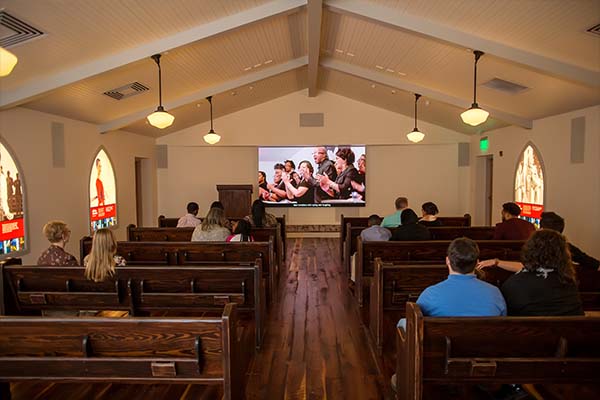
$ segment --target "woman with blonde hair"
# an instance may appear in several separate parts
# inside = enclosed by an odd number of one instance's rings
[[[38,259],[37,265],[50,266],[75,266],[79,265],[77,259],[72,255],[65,251],[64,247],[69,240],[71,232],[66,223],[62,221],[54,220],[55,221],[50,221],[44,225],[43,230],[44,235],[50,243],[50,247],[43,252]]]
[[[98,229],[93,236],[92,247],[90,253],[84,258],[85,274],[86,278],[95,282],[101,282],[112,276],[115,271],[115,266],[125,266],[126,262],[121,256],[117,255],[117,244],[113,232],[108,229]]]
[[[225,241],[227,237],[231,234],[230,230],[224,226],[225,217],[223,209],[216,207],[212,207],[208,212],[202,223],[195,228],[190,241]]]

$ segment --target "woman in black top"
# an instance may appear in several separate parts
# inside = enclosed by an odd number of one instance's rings
[[[430,227],[442,226],[441,220],[438,220],[436,215],[440,212],[438,208],[433,202],[427,202],[422,205],[422,217],[419,221],[420,224]]]
[[[301,178],[298,188],[294,187],[290,176],[284,173],[283,180],[285,183],[288,199],[297,201],[300,204],[313,204],[315,201],[315,181],[313,177],[314,168],[310,162],[304,159],[299,165],[298,171]]]
[[[354,152],[349,148],[339,148],[336,154],[336,168],[339,167],[341,172],[336,179],[335,182],[331,181],[327,175],[318,176],[321,189],[333,197],[341,199],[349,199],[353,190],[351,181],[358,181],[358,172],[354,166],[355,156]]]
[[[412,209],[408,208],[402,211],[401,216],[401,225],[393,231],[392,236],[390,240],[395,241],[431,240],[431,235],[428,229],[424,226],[418,223],[418,216]]]
[[[565,238],[560,233],[550,230],[543,229],[533,233],[522,249],[521,257],[523,268],[508,279],[502,286],[501,290],[505,298],[508,309],[508,315],[523,316],[555,316],[584,315],[577,286],[575,273]],[[502,263],[497,264],[502,267]]]

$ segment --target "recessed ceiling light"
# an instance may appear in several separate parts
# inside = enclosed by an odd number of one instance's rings
[[[257,63],[259,64],[255,64],[253,67],[253,68],[257,68],[261,66],[263,64],[261,63]]]
[[[254,86],[249,86],[249,90],[253,90],[254,88]]]
[[[334,50],[338,53],[344,54],[343,53],[345,52],[343,50],[335,48],[337,49]]]
[[[232,96],[236,96],[237,94],[237,92],[236,91],[232,91],[231,94]]]
[[[271,59],[264,62],[265,65],[268,64],[272,63],[274,61]]]
[[[197,102],[196,107],[200,108],[201,106],[202,105],[198,103]]]
[[[245,68],[244,67],[244,71],[248,71],[252,69],[252,67],[250,66]]]
[[[375,84],[371,84],[371,88],[376,88],[376,85]]]
[[[385,68],[379,65],[375,65],[376,68],[382,70]]]
[[[396,72],[392,69],[388,68],[387,70],[386,68],[386,71],[391,73]]]
[[[345,53],[350,57],[354,57],[356,55],[354,54],[349,52]]]
[[[398,74],[402,76],[406,76],[407,74],[403,72],[400,72],[399,70]]]
[[[428,100],[426,100],[425,103],[426,106],[429,106],[430,105],[430,101]]]
[[[393,94],[396,94],[396,90],[391,90],[392,95]]]

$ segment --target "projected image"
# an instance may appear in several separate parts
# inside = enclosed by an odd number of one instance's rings
[[[10,154],[4,145],[0,142],[0,223],[1,227],[0,234],[0,256],[25,250],[25,236],[23,204],[23,189],[20,175],[15,162]]]
[[[90,202],[90,224],[92,232],[102,228],[106,228],[117,225],[117,212],[116,189],[115,176],[112,164],[106,152],[102,148],[94,159],[93,165],[90,174],[89,186]]]
[[[275,147],[259,148],[259,169],[258,173],[259,195],[268,206],[314,207],[349,206],[364,206],[366,199],[366,155],[364,146],[312,146],[310,147]]]
[[[540,222],[541,214],[544,210],[544,176],[541,163],[540,158],[533,146],[528,145],[523,152],[518,163],[515,178],[515,183],[514,187],[515,193],[515,202],[521,207],[522,211],[519,217],[534,223],[538,228]]]

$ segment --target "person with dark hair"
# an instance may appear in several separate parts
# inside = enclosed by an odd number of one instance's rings
[[[285,169],[284,165],[280,163],[276,163],[274,166],[274,170],[273,183],[268,183],[267,187],[269,191],[269,196],[268,200],[273,201],[279,201],[288,197],[285,190],[285,184],[282,179],[282,176]]]
[[[187,205],[187,214],[183,216],[178,220],[177,227],[194,227],[198,226],[202,221],[196,217],[199,211],[199,205],[195,202],[189,202]]]
[[[233,234],[227,237],[226,240],[228,242],[252,242],[255,240],[251,234],[251,227],[249,221],[242,219],[234,223],[234,227]]]
[[[289,174],[293,171],[294,171],[296,167],[294,161],[289,159],[284,161],[284,165],[285,171],[288,175]]]
[[[600,271],[600,261],[588,255],[571,243],[567,243],[571,255],[572,261],[582,267],[595,269]],[[558,232],[562,234],[565,226],[565,222],[563,218],[554,212],[542,212],[541,216],[540,227],[543,229],[550,229]]]
[[[318,169],[316,173],[316,179],[319,180],[321,176],[326,175],[330,180],[335,181],[338,175],[333,161],[331,161],[328,157],[327,151],[326,147],[321,146],[319,147],[315,147],[313,151],[313,158]],[[318,186],[316,194],[319,200],[329,199],[333,197],[328,193],[319,187]]]
[[[391,240],[396,241],[431,240],[431,234],[426,227],[418,223],[418,216],[412,209],[408,208],[403,210],[401,217],[401,225],[393,232]]]
[[[356,180],[351,182],[354,191],[356,191],[360,196],[362,200],[366,200],[366,157],[364,153],[359,158],[357,162],[357,166],[358,166],[357,170],[358,172]]]
[[[442,221],[437,219],[437,215],[439,212],[439,210],[435,203],[431,202],[427,202],[422,205],[422,217],[419,221],[419,223],[427,227],[433,227],[442,226]]]
[[[285,182],[288,199],[296,201],[300,204],[313,204],[315,201],[315,185],[316,183],[313,177],[314,170],[312,164],[306,160],[300,162],[298,171],[301,178],[301,180],[297,188],[293,185],[291,176],[287,174],[283,176],[284,183]]]
[[[521,209],[515,202],[508,202],[503,204],[502,215],[502,222],[495,225],[494,238],[496,240],[527,240],[531,234],[535,231],[535,226],[531,223],[517,217],[521,214]]]
[[[335,165],[341,169],[341,173],[337,177],[335,181],[333,181],[326,175],[322,175],[318,176],[319,184],[320,188],[332,198],[346,199],[350,198],[353,190],[351,181],[356,181],[358,178],[358,172],[354,166],[355,156],[354,152],[349,147],[341,147],[336,153],[336,158]]]
[[[501,287],[502,292],[506,300],[509,315],[524,316],[553,316],[584,315],[577,287],[576,277],[566,240],[560,233],[549,229],[542,229],[532,234],[525,244],[521,253],[522,269],[507,279]],[[498,261],[498,266],[504,268],[504,262]]]
[[[401,225],[401,215],[404,209],[408,209],[408,199],[405,197],[398,197],[395,201],[396,212],[390,215],[386,216],[383,220],[381,224],[382,227],[393,228],[397,227]]]
[[[382,219],[377,214],[369,215],[368,222],[368,228],[361,231],[360,236],[363,241],[388,241],[392,236],[391,232],[387,229],[380,226]]]
[[[259,197],[265,199],[269,197],[269,192],[266,174],[264,171],[258,171],[258,175]]]
[[[275,216],[271,214],[266,212],[265,206],[261,199],[256,199],[252,204],[252,214],[243,218],[253,227],[272,227],[277,226],[277,220]]]

